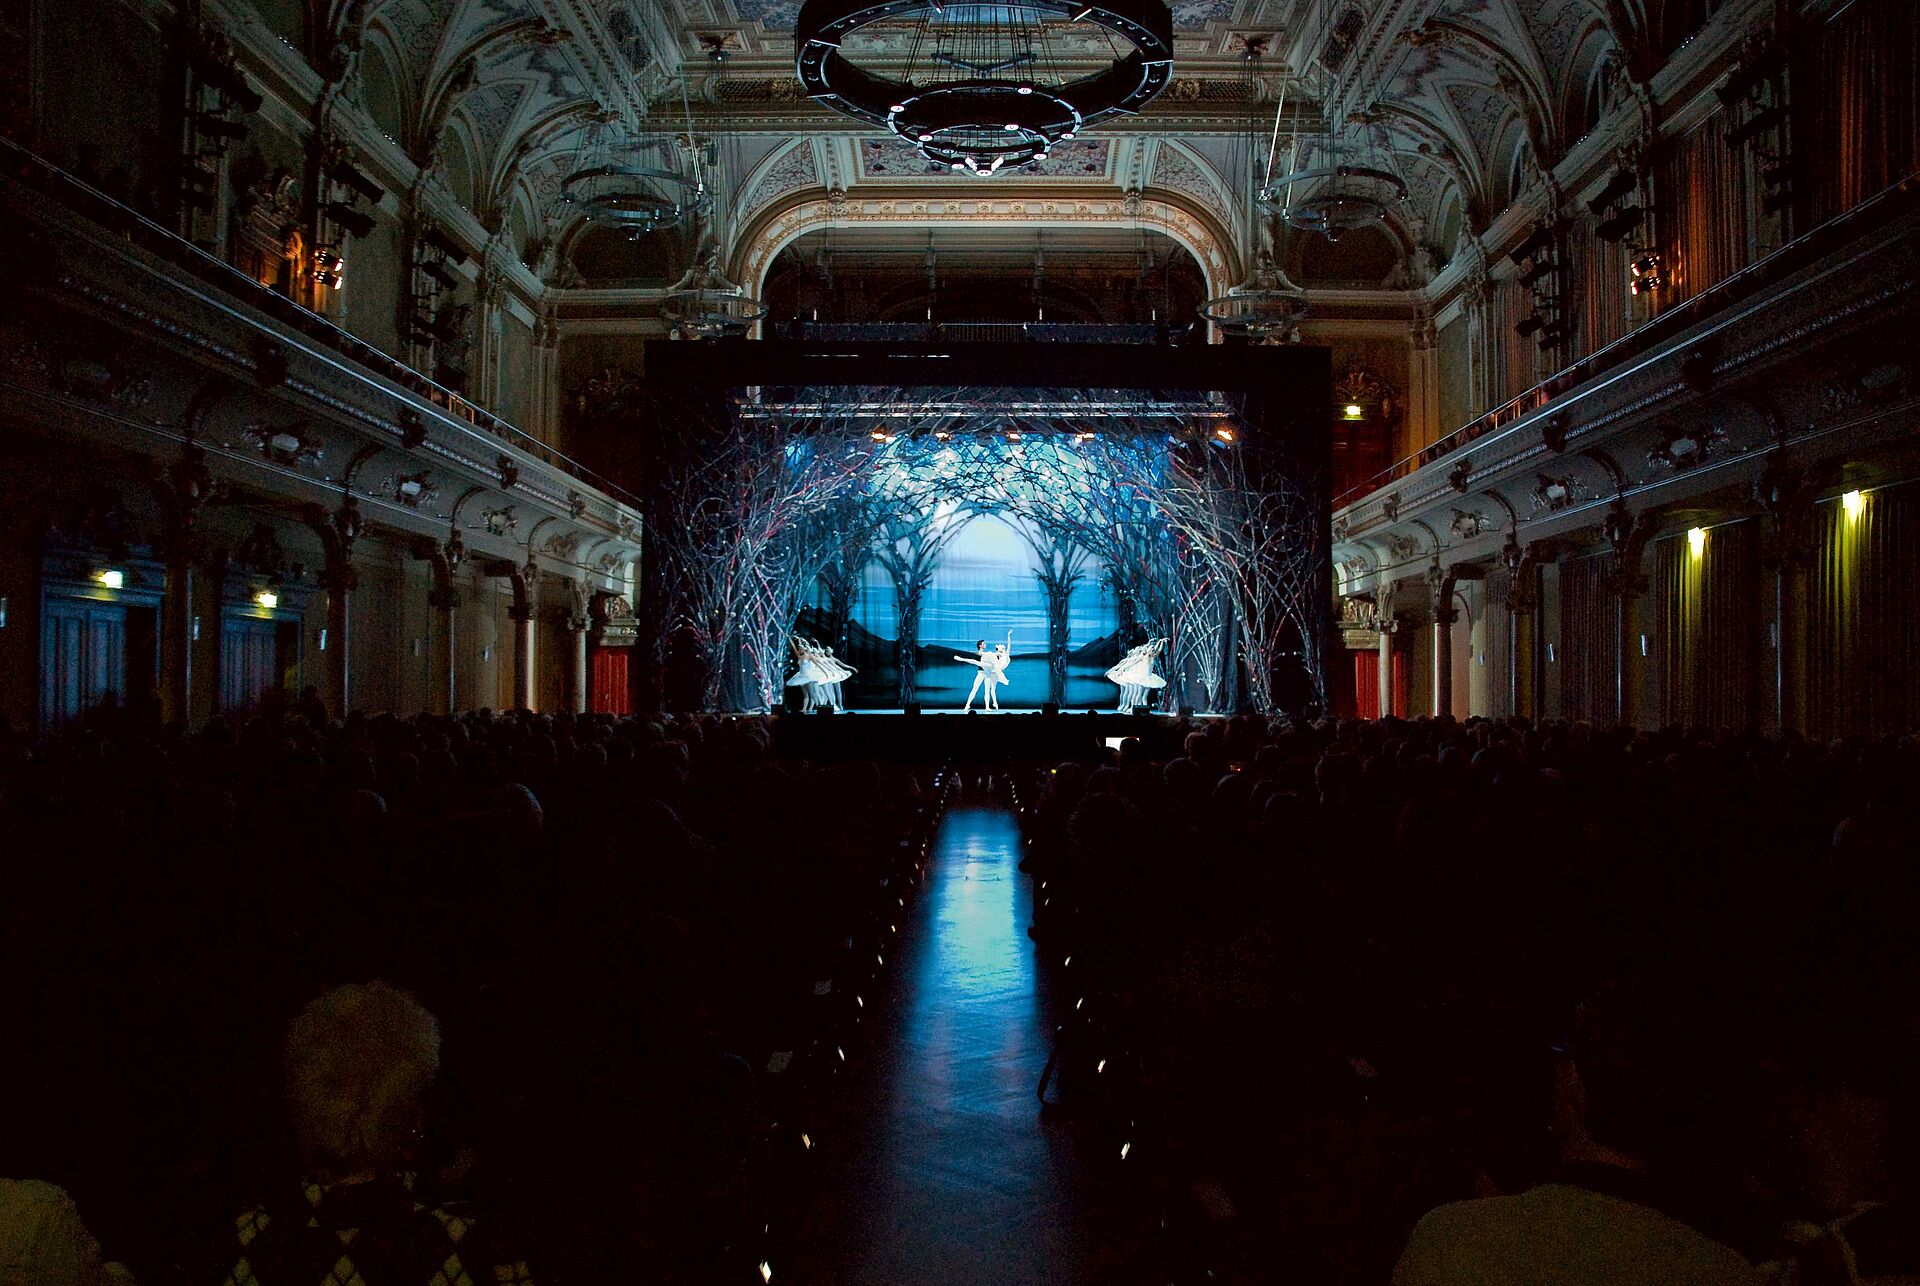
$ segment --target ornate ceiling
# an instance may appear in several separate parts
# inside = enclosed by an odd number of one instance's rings
[[[310,63],[351,67],[344,92],[417,161],[431,165],[488,229],[507,233],[531,263],[540,247],[565,243],[573,219],[557,189],[593,113],[615,112],[628,123],[680,120],[682,82],[700,129],[715,132],[726,176],[720,239],[737,242],[783,206],[844,192],[913,188],[975,198],[1035,189],[1140,193],[1168,200],[1217,225],[1224,238],[1238,242],[1246,176],[1244,134],[1256,116],[1269,128],[1280,92],[1289,97],[1279,167],[1284,169],[1295,120],[1306,128],[1295,168],[1366,153],[1403,176],[1412,194],[1391,228],[1417,279],[1529,188],[1550,183],[1550,168],[1609,111],[1637,98],[1666,38],[1655,0],[1175,0],[1176,84],[1142,116],[1060,148],[1043,168],[975,181],[933,171],[911,154],[798,96],[791,35],[798,0],[376,0],[363,6],[333,0],[332,37],[313,38],[323,19],[310,15],[302,43]],[[1250,111],[1243,55],[1250,39],[1261,46],[1259,101]],[[285,32],[291,0],[252,0],[262,17]]]

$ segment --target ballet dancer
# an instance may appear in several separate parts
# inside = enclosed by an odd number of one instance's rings
[[[1012,630],[1009,630],[1006,643],[996,646],[991,657],[983,658],[988,674],[985,702],[987,709],[998,711],[997,687],[1010,683],[1006,673],[1011,661]]]
[[[989,660],[993,654],[983,638],[976,642],[977,656],[971,657],[955,654],[954,660],[974,666],[978,669],[963,707],[963,714],[970,711],[972,702],[985,685],[990,695],[992,689],[989,680]]]
[[[823,699],[823,687],[828,681],[829,671],[822,667],[810,643],[801,636],[795,635],[789,639],[797,664],[796,673],[785,682],[788,687],[799,686],[803,693],[803,712],[811,712]]]
[[[823,644],[817,644],[818,658],[822,667],[830,676],[825,686],[825,693],[832,708],[837,711],[844,711],[842,685],[845,679],[857,672],[855,668],[848,666],[836,656],[831,648]]]

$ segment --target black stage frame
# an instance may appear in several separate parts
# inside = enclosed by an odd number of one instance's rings
[[[968,387],[993,390],[1016,388],[1131,391],[1143,394],[1222,393],[1241,395],[1240,422],[1247,431],[1239,449],[1256,453],[1260,468],[1313,485],[1319,530],[1331,530],[1331,350],[1315,345],[1254,346],[1242,343],[1189,347],[1108,343],[929,342],[727,338],[697,342],[654,340],[644,346],[647,384],[668,395],[663,404],[704,402],[719,423],[731,390],[834,387]],[[1333,605],[1331,552],[1317,568],[1314,601],[1324,605],[1318,625],[1329,687],[1339,680],[1330,662],[1340,654]],[[641,640],[659,640],[664,626],[655,597],[644,589],[657,583],[656,540],[650,525],[644,542],[639,612]],[[665,686],[653,649],[643,649],[634,679],[637,709],[662,709]],[[990,721],[996,725],[1016,718],[1009,712]],[[649,525],[655,505],[645,504]]]

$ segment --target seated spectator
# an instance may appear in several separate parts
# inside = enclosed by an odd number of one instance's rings
[[[85,1226],[70,1196],[56,1185],[38,1181],[0,1180],[0,1281],[11,1286],[114,1286],[134,1280],[122,1265],[105,1261],[100,1245]]]
[[[284,1046],[287,1104],[307,1172],[301,1187],[244,1214],[235,1222],[238,1246],[226,1279],[230,1286],[322,1286],[327,1283],[530,1283],[526,1264],[496,1247],[466,1214],[416,1195],[413,1169],[423,1136],[423,1098],[439,1071],[440,1039],[437,1021],[409,995],[380,982],[337,987],[310,1003],[291,1025]]]
[[[1534,1286],[1564,1282],[1572,1286],[1718,1286],[1760,1282],[1758,1271],[1742,1256],[1667,1211],[1673,1207],[1648,1167],[1660,1122],[1668,1109],[1661,1061],[1670,1054],[1639,997],[1612,988],[1581,1007],[1571,1044],[1555,1075],[1555,1124],[1560,1140],[1560,1170],[1553,1180],[1518,1194],[1461,1201],[1434,1209],[1420,1221],[1392,1276],[1395,1286]]]

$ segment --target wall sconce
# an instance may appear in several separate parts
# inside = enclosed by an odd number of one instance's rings
[[[1856,519],[1864,508],[1865,492],[1858,490],[1851,490],[1842,494],[1841,501],[1843,510],[1849,519]]]
[[[1354,421],[1364,419],[1365,415],[1364,407],[1358,403],[1348,403],[1343,408],[1342,414],[1345,420]]]
[[[95,572],[94,579],[105,588],[111,590],[120,590],[124,584],[124,574],[120,569],[107,568]]]
[[[271,611],[277,608],[279,600],[278,594],[272,588],[263,588],[254,594],[254,602],[264,610]]]
[[[1688,529],[1687,538],[1691,554],[1695,559],[1703,556],[1707,533],[1704,528],[1695,527]]]

